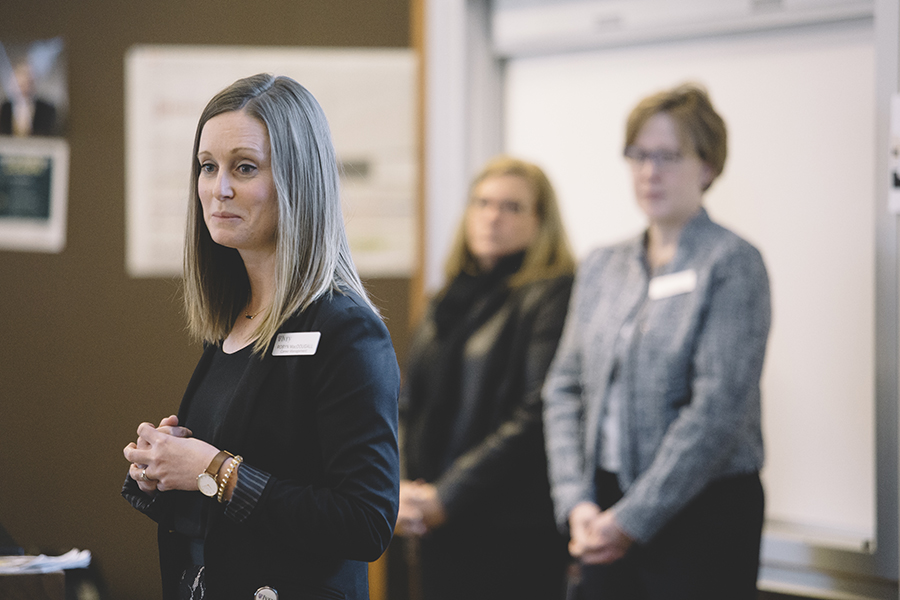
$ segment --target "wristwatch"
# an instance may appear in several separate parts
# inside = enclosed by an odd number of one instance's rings
[[[220,451],[212,460],[206,470],[197,476],[198,487],[201,493],[209,497],[216,496],[218,491],[217,474],[222,465],[229,457],[234,456],[226,451]]]

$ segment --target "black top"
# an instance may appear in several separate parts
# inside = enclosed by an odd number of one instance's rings
[[[216,349],[209,368],[192,397],[185,427],[191,429],[193,436],[214,445],[219,441],[219,433],[235,391],[250,361],[252,350],[252,344],[230,354],[225,353],[219,345]]]
[[[193,437],[207,442],[214,446],[219,447],[219,432],[223,424],[236,389],[250,361],[252,350],[252,344],[232,354],[225,353],[220,346],[216,348],[208,370],[193,395],[186,421],[183,425],[191,430]],[[175,530],[190,537],[203,538],[210,500],[205,496],[194,493],[181,494],[175,512]]]

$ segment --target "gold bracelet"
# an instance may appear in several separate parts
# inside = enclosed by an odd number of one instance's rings
[[[217,496],[217,500],[219,503],[223,503],[223,498],[226,487],[232,472],[243,462],[243,458],[239,455],[232,457],[232,461],[227,468],[220,482]]]

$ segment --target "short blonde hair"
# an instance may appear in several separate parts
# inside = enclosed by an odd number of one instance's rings
[[[197,186],[201,166],[197,157],[202,129],[211,118],[226,112],[242,111],[264,124],[269,136],[272,170],[278,202],[278,220],[276,238],[275,296],[272,308],[257,326],[254,351],[263,354],[284,322],[327,293],[354,291],[377,313],[367,296],[351,258],[340,205],[338,167],[329,127],[323,111],[311,93],[291,78],[260,74],[237,81],[210,100],[200,117],[194,141],[184,260],[184,298],[189,330],[197,338],[208,343],[218,343],[228,335],[250,296],[250,286],[245,267],[237,250],[219,245],[213,241],[203,218]]]
[[[724,121],[714,108],[704,87],[694,83],[685,83],[669,90],[660,91],[641,100],[630,113],[626,124],[625,147],[631,146],[647,121],[657,114],[664,113],[671,117],[679,130],[682,146],[690,148],[710,168],[712,177],[704,190],[722,173],[727,156],[727,131]]]
[[[541,168],[534,164],[506,155],[500,155],[490,160],[474,178],[469,189],[469,201],[466,211],[471,210],[471,201],[476,187],[484,180],[492,177],[510,175],[523,178],[535,194],[535,208],[539,223],[538,234],[526,250],[522,266],[509,282],[514,287],[531,281],[574,273],[575,260],[571,251],[559,209],[556,194],[548,178]],[[479,270],[478,263],[469,248],[466,239],[466,220],[465,214],[457,230],[451,251],[445,266],[445,274],[448,286],[461,272],[476,274]]]

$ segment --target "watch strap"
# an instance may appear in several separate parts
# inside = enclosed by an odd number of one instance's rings
[[[229,457],[233,457],[233,455],[226,451],[222,450],[213,458],[205,472],[214,478],[214,480],[218,482],[218,472],[222,465]]]

